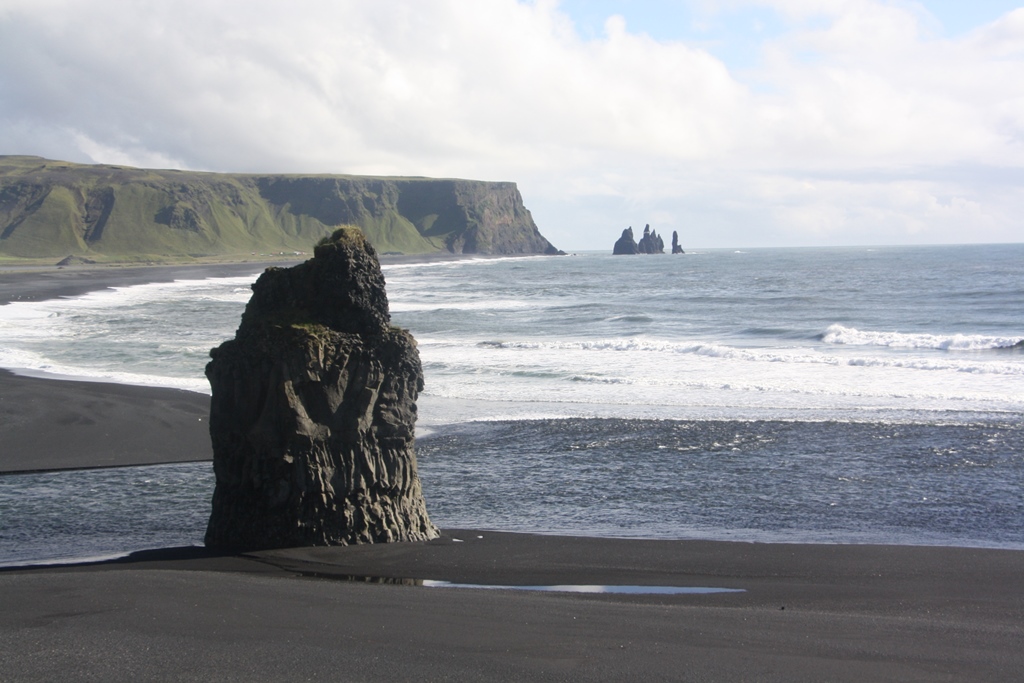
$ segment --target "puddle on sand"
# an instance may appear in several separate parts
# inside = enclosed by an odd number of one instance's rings
[[[300,572],[304,577],[347,582],[413,586],[432,588],[444,588],[554,592],[588,594],[672,595],[697,594],[743,593],[746,589],[717,587],[683,586],[569,584],[541,585],[518,585],[461,583],[438,580],[386,577],[359,575],[335,574],[319,572]]]
[[[445,581],[423,580],[421,586],[437,588],[456,588],[506,590],[602,594],[653,594],[664,595],[730,593],[745,592],[745,589],[739,589],[715,587],[650,586],[642,585],[582,585],[578,584],[562,585],[537,585],[533,586],[515,585],[498,585],[455,583]]]

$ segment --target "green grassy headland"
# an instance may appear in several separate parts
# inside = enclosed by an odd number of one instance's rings
[[[220,260],[309,253],[317,241],[345,225],[359,227],[380,254],[527,254],[556,252],[539,232],[514,183],[472,180],[326,175],[229,174],[77,164],[28,156],[0,156],[0,263],[50,262],[72,256],[72,262],[122,263]]]

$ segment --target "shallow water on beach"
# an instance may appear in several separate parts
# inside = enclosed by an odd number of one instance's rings
[[[214,480],[211,463],[186,463],[137,467],[0,475],[0,566],[59,560],[103,558],[143,549],[201,544],[209,511]]]
[[[599,419],[474,423],[422,440],[417,448],[430,514],[445,526],[601,536],[678,539],[687,538],[775,542],[922,544],[1024,548],[1024,428],[1018,425],[944,425],[807,422],[664,421]]]
[[[882,425],[866,423],[663,421],[576,418],[565,420],[483,422],[454,427],[419,440],[417,450],[424,491],[432,521],[443,527],[615,537],[783,542],[914,544],[1024,548],[1024,429],[1019,425]],[[0,476],[0,566],[44,559],[98,556],[155,547],[201,544],[214,480],[209,462],[158,466]]]
[[[606,254],[385,265],[393,321],[417,336],[427,387],[420,399],[419,456],[424,489],[432,516],[442,526],[617,536],[807,542],[859,542],[1024,547],[1024,512],[1021,508],[1024,395],[1024,244],[962,247],[718,250],[681,256],[611,257]],[[211,348],[234,334],[254,276],[145,285],[44,302],[0,306],[0,367],[209,391],[202,371]],[[0,477],[0,563],[201,542],[213,483],[208,463]]]
[[[653,586],[647,585],[593,585],[579,584],[557,585],[498,585],[455,583],[444,581],[424,580],[419,585],[431,588],[447,588],[526,591],[564,593],[649,595],[700,595],[722,593],[743,593],[744,589],[708,587]]]

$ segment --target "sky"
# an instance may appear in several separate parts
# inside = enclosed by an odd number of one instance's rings
[[[565,251],[609,249],[624,228],[650,226],[667,238],[676,230],[684,248],[996,243],[1024,242],[1024,1],[968,0],[295,0],[0,0],[0,154],[30,154],[69,161],[230,172],[335,173],[515,180],[542,233]]]

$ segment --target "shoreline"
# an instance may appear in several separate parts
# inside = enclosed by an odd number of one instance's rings
[[[224,555],[196,547],[154,549],[107,561],[0,569],[0,659],[10,680],[59,680],[73,674],[85,680],[296,680],[349,678],[398,681],[639,680],[822,680],[855,681],[1016,680],[1024,666],[1024,550],[927,546],[750,543],[731,541],[629,539],[445,529],[435,541],[340,547],[296,548]],[[210,396],[180,390],[79,380],[27,377],[0,370],[0,473],[193,461],[202,449],[212,458],[207,422]],[[190,274],[223,266],[143,266],[134,273],[104,267],[97,276],[67,268],[51,277],[33,273],[15,290],[0,272],[0,289],[9,300],[32,301],[145,282],[188,268]],[[564,585],[731,587],[745,592],[696,595],[548,593],[510,587]],[[487,589],[415,586],[423,580],[493,586]]]
[[[290,257],[278,260],[239,260],[197,264],[94,264],[67,266],[43,265],[0,264],[0,306],[13,302],[35,302],[49,299],[73,297],[104,289],[178,280],[239,276],[259,272],[269,267],[289,267],[302,262],[307,258]],[[527,258],[544,255],[537,254],[507,255],[474,255],[439,253],[404,255],[378,255],[381,266],[467,260],[505,258]]]
[[[50,299],[74,297],[105,289],[186,279],[200,279],[239,276],[259,272],[268,267],[294,265],[297,261],[274,261],[235,262],[218,264],[184,265],[119,266],[19,267],[0,267],[0,306],[13,302],[36,302]]]

